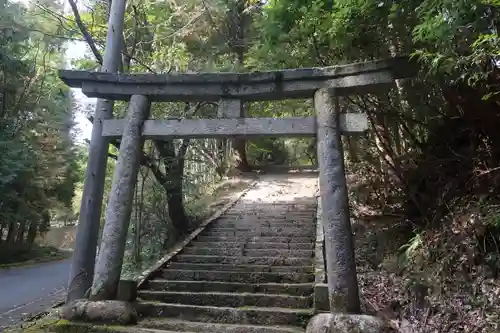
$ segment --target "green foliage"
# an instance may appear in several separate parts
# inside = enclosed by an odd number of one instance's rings
[[[415,54],[428,66],[430,73],[443,75],[450,80],[464,80],[471,85],[484,82],[492,75],[496,67],[495,63],[499,54],[498,29],[497,25],[499,4],[494,1],[462,0],[458,2],[442,0],[443,1],[425,1],[416,8],[420,22],[413,28],[413,38],[416,43],[423,46],[415,50]],[[487,92],[486,99],[497,92]]]
[[[61,28],[60,24],[38,6],[28,8],[13,2],[5,1],[0,4],[0,184],[0,242],[5,250],[14,255],[17,249],[22,252],[30,247],[38,233],[46,231],[52,217],[72,212],[72,200],[76,183],[80,177],[81,169],[76,167],[76,160],[70,130],[72,126],[72,114],[69,89],[57,78],[57,69],[62,66],[64,60],[61,54],[64,48],[61,39],[50,37],[46,34],[58,35]],[[58,3],[47,3],[45,8],[51,8],[56,11],[60,9]]]
[[[408,243],[404,244],[399,248],[400,254],[398,261],[401,266],[406,266],[413,262],[414,258],[417,256],[423,245],[423,242],[421,234],[417,234],[409,240]]]

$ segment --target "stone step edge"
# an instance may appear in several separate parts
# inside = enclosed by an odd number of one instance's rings
[[[162,326],[181,326],[192,327],[195,332],[219,332],[223,333],[227,329],[243,329],[243,332],[247,332],[261,329],[270,333],[272,332],[289,333],[303,333],[304,330],[296,327],[290,326],[275,325],[271,326],[261,325],[237,324],[213,323],[180,320],[171,318],[166,319],[164,318],[148,318],[138,322],[138,327],[159,328]]]
[[[172,280],[210,281],[227,282],[258,283],[274,282],[279,283],[301,283],[314,282],[314,274],[301,272],[256,272],[234,271],[211,271],[168,269],[164,269],[158,272],[158,275],[165,279]]]
[[[311,243],[311,248],[309,249],[294,249],[286,248],[288,249],[278,248],[257,248],[259,249],[251,248],[244,248],[244,250],[254,250],[258,251],[267,250],[277,250],[288,251],[309,252],[314,252],[314,249]],[[206,247],[196,246],[195,242],[192,246],[187,246],[183,249],[187,249],[191,250],[195,249],[200,250],[224,250],[229,248],[219,247]],[[238,250],[241,248],[239,247],[228,247],[233,249]]]
[[[235,292],[219,292],[211,291],[201,292],[179,291],[168,291],[148,290],[146,289],[138,291],[139,296],[142,293],[161,295],[174,294],[189,295],[214,296],[214,295],[221,296],[235,296],[242,297],[251,295],[252,296],[270,297],[283,298],[294,298],[304,300],[312,298],[312,295],[308,296],[294,296],[285,294],[265,293],[259,293],[241,292],[243,293]]]
[[[223,241],[218,242],[218,243],[223,245],[228,244],[236,244],[240,245],[246,244],[257,245],[264,244],[277,245],[290,244],[303,245],[307,245],[314,246],[316,242],[292,242],[294,243],[286,242],[268,242],[262,241],[263,242],[252,241],[248,241],[241,244],[241,241],[237,240],[231,241],[225,241],[227,240]],[[196,244],[204,243],[207,244],[211,244],[214,242],[209,242],[198,240],[193,240],[193,243]]]
[[[169,306],[179,308],[205,309],[208,310],[212,309],[216,309],[219,311],[246,311],[269,312],[281,312],[291,314],[296,314],[311,315],[315,309],[301,308],[290,308],[268,307],[258,307],[254,306],[236,307],[212,306],[195,305],[179,304],[162,302],[154,301],[141,301],[140,304],[156,306]]]
[[[137,303],[137,309],[139,317],[168,318],[175,318],[190,321],[202,321],[210,323],[215,322],[219,323],[236,324],[245,323],[253,325],[290,325],[305,328],[308,322],[314,313],[314,308],[296,308],[292,309],[277,307],[263,307],[249,306],[239,307],[205,306],[167,303],[155,301],[143,301]]]
[[[280,229],[277,231],[284,231],[288,230],[295,231],[305,231],[313,233],[315,229],[313,225],[309,225],[308,228],[304,228],[304,226],[296,226],[290,225],[279,227],[272,224],[268,225],[248,224],[246,225],[240,225],[233,227],[226,227],[215,225],[211,225],[207,231],[216,231],[223,232],[242,231],[271,230]]]
[[[222,230],[215,228],[216,229],[204,230],[202,234],[204,236],[220,236],[229,235],[237,237],[242,235],[254,237],[280,237],[280,235],[290,238],[294,237],[297,238],[308,238],[314,240],[314,230],[309,231],[305,231],[301,229],[297,230],[276,230],[272,228],[265,230],[259,228],[251,229],[240,229]]]
[[[313,256],[309,257],[289,257],[285,258],[281,257],[266,257],[244,256],[233,256],[211,255],[189,254],[181,254],[175,258],[174,258],[172,262],[181,263],[199,263],[222,264],[256,264],[261,265],[284,266],[291,266],[312,265],[314,258]]]
[[[232,221],[225,221],[222,216],[218,221],[214,222],[213,227],[228,228],[242,227],[255,226],[262,226],[285,227],[307,227],[312,228],[314,227],[314,223],[307,221],[295,219],[292,221],[289,220],[271,219],[265,221],[252,219],[251,222],[248,218],[246,221],[242,220]],[[311,217],[312,220],[316,217]]]
[[[243,236],[238,236],[198,236],[193,242],[211,243],[218,242],[234,243],[247,242],[252,242],[257,244],[262,243],[267,243],[271,241],[277,244],[294,244],[315,243],[315,239],[311,237],[300,237],[292,238],[284,236],[250,236],[248,237],[244,235]]]
[[[244,307],[277,307],[290,309],[299,309],[312,307],[313,303],[313,295],[303,296],[299,296],[283,294],[270,293],[234,292],[209,292],[201,291],[197,292],[175,291],[157,291],[143,290],[138,292],[138,300],[143,301],[154,301],[187,305],[221,307],[233,307],[237,308]]]
[[[198,273],[202,272],[216,275],[217,274],[228,274],[255,275],[267,274],[271,275],[280,276],[291,274],[292,275],[314,275],[313,272],[265,272],[261,271],[253,272],[242,271],[220,270],[199,270],[185,269],[171,268],[167,267],[161,269],[162,273],[165,271],[173,272],[192,273]]]
[[[202,281],[204,280],[196,281],[189,280],[189,281],[176,280],[172,280],[159,278],[156,278],[151,280],[151,282],[162,283],[167,283],[171,282],[180,283],[203,283],[201,282],[210,283],[232,284],[239,285],[251,285],[268,286],[266,285],[273,286],[278,286],[301,287],[307,287],[312,286],[315,284],[313,282],[309,283],[274,283],[270,282],[264,283],[250,283],[232,282],[210,281]],[[140,289],[143,290],[148,290],[146,289]]]
[[[248,258],[263,259],[262,257],[242,256],[231,256],[211,255],[207,255],[187,254],[182,254],[182,253],[179,255],[184,256],[203,257],[213,257],[234,258]],[[274,256],[270,257],[266,257],[266,259],[275,260],[287,260],[291,259],[296,260],[301,260],[308,259],[310,258],[298,257],[287,257],[285,258],[277,256]]]
[[[281,246],[275,245],[277,246],[273,247],[267,243],[250,243],[252,246],[248,246],[249,243],[231,242],[220,243],[206,242],[194,242],[184,248],[187,249],[212,249],[223,250],[227,249],[236,250],[272,250],[295,251],[314,251],[314,244],[304,243],[296,243],[299,244],[304,244],[308,247],[299,247],[287,246],[286,243]]]
[[[170,269],[172,268],[179,269],[179,266],[185,266],[189,265],[197,268],[191,268],[187,270],[204,270],[200,268],[207,268],[211,269],[216,268],[239,269],[246,269],[251,270],[253,269],[259,272],[274,272],[270,269],[290,269],[291,272],[295,272],[291,269],[297,269],[310,270],[311,274],[314,273],[314,265],[292,265],[288,266],[272,265],[264,265],[254,264],[256,265],[248,264],[220,264],[200,263],[178,262],[171,262],[166,266],[162,269]],[[230,271],[235,271],[234,269]]]
[[[170,331],[154,328],[143,327],[135,326],[126,326],[114,325],[98,324],[79,322],[70,321],[62,323],[45,328],[43,332],[52,333],[84,332],[93,333],[180,333],[175,331]],[[197,333],[195,332],[191,332],[185,331],[181,333]]]
[[[295,237],[291,236],[278,236],[274,235],[272,236],[268,236],[250,235],[243,233],[236,236],[217,236],[201,234],[195,239],[198,241],[205,239],[211,239],[211,241],[215,241],[231,239],[231,240],[238,241],[249,239],[263,241],[280,239],[279,243],[291,243],[292,241],[295,243],[304,243],[315,242],[315,237],[311,236],[299,236]],[[286,239],[286,241],[283,240]]]
[[[250,253],[256,254],[261,253],[258,251],[271,252],[274,254],[283,255],[297,254],[306,255],[297,258],[312,258],[314,253],[314,249],[284,249],[280,248],[276,249],[265,249],[261,248],[257,249],[251,248],[239,248],[235,247],[231,248],[207,247],[202,247],[192,246],[190,247],[185,247],[182,252],[182,254],[198,254],[196,253],[205,254],[212,254],[219,255],[219,252],[223,252],[220,254],[224,254],[224,251],[228,251],[225,256],[231,251],[231,253],[242,252],[240,256],[245,256],[245,252]]]
[[[220,291],[227,292],[227,288],[231,288],[232,291],[247,288],[246,290],[264,289],[272,290],[271,294],[298,296],[310,296],[314,295],[314,283],[311,282],[307,283],[274,283],[270,282],[262,283],[221,282],[219,281],[186,281],[162,279],[154,279],[149,281],[150,285],[146,288],[140,290],[164,290],[179,291],[177,287],[182,285],[182,291],[185,290],[189,291],[191,289],[203,286],[204,290],[215,289]],[[176,289],[169,289],[164,286],[176,286]],[[298,292],[291,292],[291,290],[303,290]]]

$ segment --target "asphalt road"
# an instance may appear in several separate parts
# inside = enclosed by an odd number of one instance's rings
[[[17,267],[5,269],[0,269],[0,333],[8,326],[16,325],[21,322],[26,318],[42,312],[56,303],[64,299],[69,273],[71,262],[70,259],[38,264],[27,267]]]

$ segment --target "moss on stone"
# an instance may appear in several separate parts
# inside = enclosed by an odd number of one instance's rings
[[[25,333],[114,333],[120,333],[129,331],[127,327],[115,325],[99,325],[87,323],[73,322],[62,319],[49,319],[45,318],[36,322],[32,325],[28,327],[18,328],[6,331],[6,333],[22,332]]]
[[[48,332],[52,331],[53,327],[59,323],[60,319],[48,318],[44,318],[33,322],[27,322],[22,324],[22,325],[10,327],[2,332],[9,333],[16,333],[20,332],[33,333]]]
[[[307,325],[310,320],[313,316],[314,314],[312,310],[308,312],[304,312],[297,315],[297,320],[296,325],[303,328],[306,328]]]

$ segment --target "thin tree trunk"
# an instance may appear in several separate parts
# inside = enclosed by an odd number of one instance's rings
[[[227,172],[228,164],[230,160],[232,152],[233,145],[235,140],[225,139],[218,140],[218,145],[217,149],[218,153],[217,159],[217,163],[215,163],[215,170],[221,180]],[[219,101],[217,114],[219,118],[236,118],[241,116],[241,101],[237,100],[224,99]]]
[[[148,117],[150,106],[148,98],[144,96],[133,95],[130,102],[120,147],[119,155],[115,171],[106,213],[106,221],[104,227],[98,259],[96,264],[94,280],[92,286],[90,300],[112,300],[116,298],[117,289],[121,273],[127,235],[132,209],[133,200],[144,140],[141,135],[143,121]]]
[[[34,242],[39,228],[37,223],[30,223],[29,229],[28,230],[26,242],[29,246],[33,245]],[[50,224],[50,215],[48,212],[44,212],[41,217],[41,222],[45,224]]]
[[[22,219],[19,223],[19,226],[17,230],[15,243],[19,245],[23,245],[25,240],[24,236],[26,229],[26,223],[27,223],[26,219]],[[35,224],[35,222],[33,221],[29,224]]]
[[[141,240],[141,225],[143,217],[144,201],[144,188],[145,182],[147,178],[147,173],[146,175],[142,175],[141,180],[140,187],[136,193],[136,213],[134,229],[133,255],[135,264],[138,265],[141,260],[140,253],[141,255],[141,248],[140,244]]]
[[[239,171],[246,172],[251,171],[251,168],[248,162],[246,148],[246,140],[237,138],[239,139],[234,139],[233,147],[234,149],[237,153],[239,158],[236,167]],[[245,109],[249,106],[241,101],[240,100],[241,105],[239,115],[240,118],[245,118],[246,116]]]
[[[359,150],[358,143],[356,138],[348,137],[346,139],[347,150],[349,155],[349,159],[352,163],[356,163],[359,162]]]
[[[15,242],[15,238],[17,229],[17,220],[16,222],[13,218],[9,224],[8,229],[6,240],[5,242],[8,244],[12,244]]]
[[[92,284],[92,278],[94,273],[95,259],[100,223],[101,212],[109,144],[108,140],[102,136],[103,120],[111,118],[113,113],[113,101],[99,99],[96,104],[89,150],[89,157],[85,176],[74,254],[69,279],[67,303],[85,296]],[[108,26],[106,44],[101,71],[108,72],[116,72],[121,62],[122,37],[126,0],[113,0],[111,5]]]
[[[174,227],[179,236],[185,234],[189,228],[188,219],[184,208],[183,191],[183,179],[184,157],[182,157],[182,161],[176,156],[173,141],[155,141],[155,145],[164,161],[165,172],[164,179],[159,182],[164,188],[167,194],[167,203],[169,216]]]

